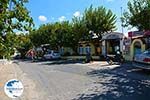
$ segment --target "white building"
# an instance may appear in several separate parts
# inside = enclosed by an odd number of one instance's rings
[[[124,37],[124,34],[123,33],[115,32],[111,32],[107,34],[102,37],[102,55],[113,55],[117,52],[115,51],[118,50],[121,52],[123,52],[123,43],[124,39],[123,41]]]

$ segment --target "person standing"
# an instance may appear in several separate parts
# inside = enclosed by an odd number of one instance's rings
[[[27,52],[27,54],[26,55],[30,57],[31,57],[32,61],[36,60],[35,59],[36,54],[35,50],[31,49]]]
[[[89,63],[92,59],[91,54],[87,49],[86,54],[86,63]]]

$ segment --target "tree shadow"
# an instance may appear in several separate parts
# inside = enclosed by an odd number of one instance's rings
[[[28,59],[13,59],[13,63],[19,64],[19,62],[33,63],[32,62],[32,60]]]
[[[70,64],[81,64],[85,63],[81,60],[55,60],[51,61],[48,62],[42,64],[44,65],[57,65]]]
[[[127,65],[123,65],[119,67],[112,69],[106,69],[94,70],[87,73],[88,76],[92,77],[96,77],[98,78],[89,88],[86,92],[82,94],[78,94],[76,98],[72,99],[73,100],[148,100],[146,99],[150,98],[150,72],[146,71],[146,72],[135,68],[133,67],[129,64],[127,67]]]

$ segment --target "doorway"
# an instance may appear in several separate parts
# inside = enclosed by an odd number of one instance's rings
[[[142,51],[142,47],[140,42],[138,41],[134,43],[134,56],[141,53]]]
[[[120,52],[120,39],[108,39],[110,40],[106,40],[106,51],[107,55],[115,55],[117,53],[115,52],[119,50]]]

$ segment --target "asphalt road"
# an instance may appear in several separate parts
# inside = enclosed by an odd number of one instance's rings
[[[40,95],[46,100],[149,100],[150,96],[150,72],[146,71],[143,71],[135,68],[130,64],[125,64],[121,66],[112,68],[107,66],[107,65],[102,66],[98,65],[94,65],[97,66],[101,67],[97,69],[91,69],[93,68],[89,66],[95,66],[91,64],[87,65],[85,64],[73,62],[59,62],[51,61],[43,62],[17,61],[18,66],[19,65],[23,72],[27,74],[29,78],[30,78],[35,82],[37,87],[37,91],[44,92]]]
[[[82,67],[72,64],[52,64],[49,62],[44,62],[34,63],[26,61],[24,62],[19,62],[18,64],[24,73],[26,73],[30,79],[34,80],[35,84],[36,83],[38,90],[42,91],[44,95],[38,94],[44,97],[41,97],[46,100],[70,100],[74,97],[76,97],[79,93],[83,93],[89,86],[91,84],[94,82],[92,78],[88,77],[86,74],[86,72],[91,71],[91,70],[92,69],[81,66]]]

